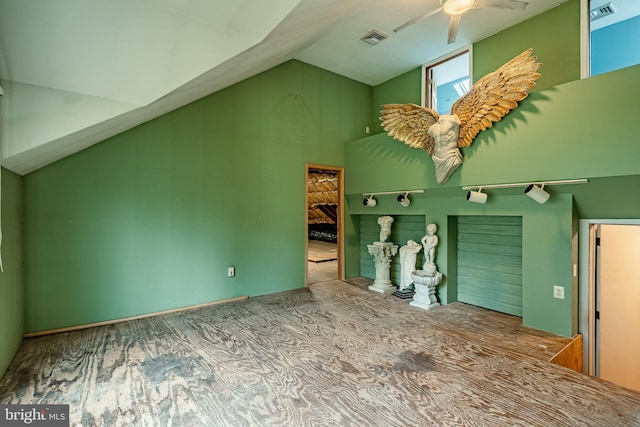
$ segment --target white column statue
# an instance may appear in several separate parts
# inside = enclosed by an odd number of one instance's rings
[[[374,282],[368,289],[376,292],[385,293],[393,292],[397,287],[390,281],[390,272],[391,258],[397,254],[398,246],[390,242],[385,242],[391,233],[391,228],[394,218],[390,216],[383,216],[378,218],[378,223],[381,228],[379,236],[380,240],[375,242],[371,245],[368,245],[368,251],[374,258],[376,270],[376,274]]]

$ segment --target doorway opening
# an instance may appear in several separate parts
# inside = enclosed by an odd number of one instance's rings
[[[306,164],[306,285],[335,280],[344,280],[343,242],[343,218],[344,214],[343,203],[343,168],[316,164]]]
[[[640,315],[636,307],[640,304],[640,268],[637,261],[637,255],[640,251],[640,220],[581,220],[580,239],[581,243],[580,254],[581,260],[579,301],[580,307],[580,331],[583,335],[583,358],[586,362],[583,369],[586,373],[634,390],[640,390],[640,344],[636,338],[635,326],[640,323]]]

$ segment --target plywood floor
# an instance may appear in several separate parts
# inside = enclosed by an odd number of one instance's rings
[[[328,261],[337,260],[337,243],[332,243],[310,239],[308,242],[308,261],[314,262],[316,263]]]
[[[516,318],[458,303],[425,311],[395,297],[367,291],[365,281],[352,284],[334,281],[288,292],[108,326],[25,340],[0,384],[0,403],[70,403],[72,425],[95,426],[404,426],[640,426],[640,394],[547,362],[569,340],[522,327]]]
[[[338,276],[338,263],[337,259],[332,261],[327,261],[318,263],[310,262],[307,263],[307,283],[308,285],[337,280]]]
[[[308,243],[307,281],[307,285],[321,283],[338,279],[337,244],[314,240],[309,240]]]

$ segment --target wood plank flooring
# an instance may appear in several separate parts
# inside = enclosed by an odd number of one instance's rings
[[[522,327],[516,318],[458,303],[423,311],[393,296],[374,293],[361,286],[334,281],[297,290],[210,307],[100,327],[25,340],[0,384],[0,403],[69,403],[71,425],[94,426],[517,426],[640,426],[640,394],[547,362],[568,340]]]

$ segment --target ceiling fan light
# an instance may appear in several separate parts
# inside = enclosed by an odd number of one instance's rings
[[[446,14],[451,15],[458,15],[463,13],[467,11],[472,8],[476,0],[445,0],[442,5],[443,10]]]

